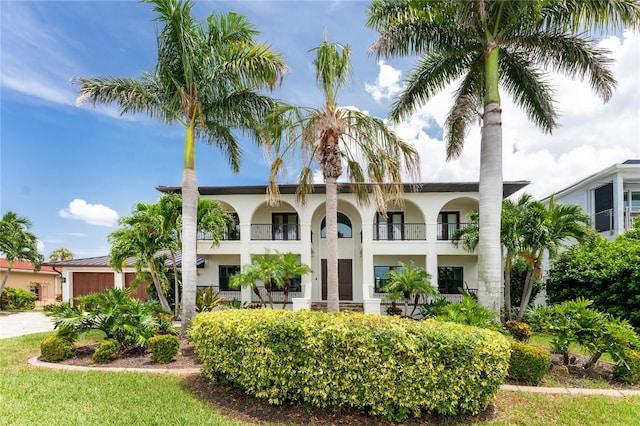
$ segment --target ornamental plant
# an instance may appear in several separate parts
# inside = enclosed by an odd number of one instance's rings
[[[0,310],[30,310],[35,308],[36,293],[19,288],[5,287],[0,294]]]
[[[190,330],[190,337],[200,358],[204,377],[235,386],[272,404],[294,403],[315,407],[353,408],[365,411],[372,415],[397,420],[426,413],[447,415],[474,414],[484,409],[492,400],[507,374],[509,362],[509,343],[500,333],[457,324],[432,321],[413,321],[391,316],[377,316],[346,312],[327,314],[307,311],[257,310],[224,310],[198,315]]]
[[[624,352],[623,356],[614,367],[613,374],[614,379],[622,381],[629,384],[638,382],[640,379],[640,351],[630,349]]]
[[[180,345],[180,340],[177,336],[164,334],[166,335],[158,335],[149,339],[149,348],[151,351],[151,358],[154,362],[164,364],[169,363],[178,353]]]
[[[40,343],[40,349],[43,359],[48,362],[55,362],[64,360],[70,358],[73,353],[72,345],[69,341],[56,335],[52,335],[43,339]]]
[[[109,363],[115,359],[120,349],[120,346],[116,340],[112,339],[105,339],[99,342],[92,356],[92,360],[97,363]]]
[[[505,327],[512,336],[516,341],[524,343],[528,342],[531,337],[533,333],[530,326],[526,323],[520,321],[510,320],[505,323]]]
[[[551,361],[549,351],[542,348],[518,342],[511,342],[511,355],[508,373],[508,377],[514,380],[536,385],[542,380],[549,370]]]

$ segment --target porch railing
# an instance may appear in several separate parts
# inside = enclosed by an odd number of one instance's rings
[[[251,224],[251,240],[272,240],[276,241],[283,240],[300,240],[299,224]]]
[[[227,229],[223,234],[223,241],[240,241],[240,227],[241,226],[237,225],[231,229]],[[198,232],[197,237],[198,240],[213,240],[213,237],[211,233]]]
[[[465,229],[473,224],[469,223],[463,223],[460,222],[456,223],[437,223],[437,239],[446,241],[448,240],[452,240],[457,231]]]
[[[381,223],[377,224],[374,224],[373,235],[373,239],[379,241],[387,241],[396,240],[400,241],[419,240],[426,240],[426,225],[423,223],[400,223],[396,224]]]

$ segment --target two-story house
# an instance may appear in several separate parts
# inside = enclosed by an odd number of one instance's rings
[[[584,210],[592,216],[592,223],[595,229],[603,236],[612,240],[619,234],[633,227],[634,222],[640,215],[640,160],[636,159],[613,165],[594,174],[570,186],[559,191],[555,195],[556,202],[564,204],[574,204],[582,206]],[[548,201],[550,197],[546,197],[541,201]]]
[[[413,193],[408,185],[405,189],[403,208],[390,208],[386,215],[379,214],[373,201],[369,206],[359,206],[348,185],[340,185],[338,196],[338,249],[339,297],[342,305],[359,304],[366,313],[381,313],[381,290],[385,283],[385,274],[400,263],[412,261],[431,275],[432,284],[451,301],[461,301],[460,288],[474,292],[477,288],[477,254],[466,252],[450,243],[455,230],[465,226],[470,212],[478,209],[478,183],[424,183]],[[228,299],[235,299],[250,303],[259,300],[249,289],[235,290],[229,287],[229,277],[239,272],[243,265],[250,264],[252,255],[264,254],[269,251],[292,252],[299,255],[299,261],[313,268],[313,274],[294,279],[291,295],[293,309],[311,308],[313,304],[322,304],[326,299],[326,269],[327,249],[325,229],[325,185],[316,185],[304,209],[295,203],[295,185],[280,185],[281,203],[273,207],[266,202],[266,186],[199,187],[200,196],[218,201],[235,219],[235,224],[218,246],[212,247],[210,236],[198,234],[197,257],[204,260],[204,266],[198,270],[198,288],[212,287]],[[507,197],[527,185],[525,181],[504,183],[503,196]],[[180,193],[181,187],[161,187],[157,190],[166,193]]]

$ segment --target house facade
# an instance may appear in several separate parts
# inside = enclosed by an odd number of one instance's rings
[[[339,293],[341,307],[359,304],[366,313],[380,313],[385,309],[381,301],[384,294],[380,289],[385,285],[384,275],[390,270],[410,261],[423,268],[431,275],[431,281],[448,300],[461,301],[460,288],[473,292],[478,290],[477,254],[465,252],[462,247],[456,247],[450,242],[454,232],[467,224],[469,213],[478,209],[478,183],[424,183],[414,192],[406,186],[403,206],[389,206],[386,216],[378,213],[374,203],[364,207],[358,204],[348,185],[340,185],[338,193],[338,259]],[[298,253],[300,263],[310,265],[313,274],[294,278],[290,298],[292,309],[304,309],[326,302],[326,270],[327,248],[325,230],[325,185],[316,185],[304,208],[295,203],[295,185],[280,185],[281,201],[276,207],[266,203],[266,186],[199,187],[200,196],[218,201],[235,219],[235,225],[230,228],[218,246],[212,246],[211,237],[199,233],[197,243],[197,257],[204,260],[204,267],[198,270],[197,284],[199,288],[212,288],[226,298],[251,303],[260,300],[250,289],[235,290],[229,287],[229,277],[241,270],[242,266],[251,263],[251,256],[276,251]],[[507,197],[525,186],[528,182],[505,182],[503,196]],[[157,187],[159,191],[166,193],[180,192],[180,187]],[[273,292],[276,303],[283,301],[283,293]]]
[[[633,227],[634,223],[640,215],[640,160],[632,159],[609,167],[557,192],[555,196],[556,202],[564,204],[574,204],[582,206],[585,211],[591,215],[593,227],[604,237],[613,240],[618,235]],[[541,201],[548,201],[551,197],[547,197]]]
[[[36,295],[36,306],[39,307],[49,304],[55,303],[57,298],[61,297],[62,292],[61,281],[61,269],[56,270],[50,266],[42,265],[38,271],[29,261],[21,260],[16,260],[13,264],[5,287],[20,288],[27,291],[33,291]],[[4,277],[9,267],[8,261],[4,258],[0,258],[0,280]]]

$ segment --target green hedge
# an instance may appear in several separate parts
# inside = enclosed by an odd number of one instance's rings
[[[518,342],[511,342],[511,355],[510,364],[508,372],[508,377],[515,380],[532,384],[538,384],[548,372],[551,364],[551,357],[549,351],[543,348],[538,347]]]
[[[397,420],[424,412],[450,415],[479,413],[491,402],[505,377],[509,366],[509,342],[499,333],[462,325],[428,320],[419,322],[395,317],[350,313],[328,314],[306,311],[290,312],[278,310],[229,310],[199,314],[189,332],[202,363],[202,372],[205,377],[234,385],[273,404],[293,402],[314,406],[352,407],[364,410],[370,414]]]
[[[172,361],[174,357],[178,354],[180,346],[180,340],[177,336],[169,334],[157,335],[149,339],[149,348],[151,351],[151,359],[157,363],[168,363]]]
[[[5,287],[0,295],[0,310],[31,310],[35,308],[35,302],[37,297],[35,293],[19,288]]]

